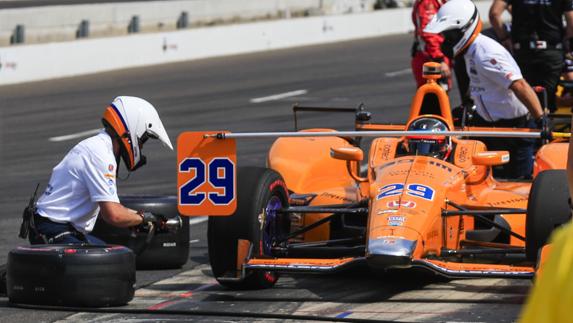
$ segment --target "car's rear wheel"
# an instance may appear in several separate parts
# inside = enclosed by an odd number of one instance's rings
[[[568,204],[569,194],[566,170],[548,170],[540,173],[535,179],[530,190],[528,202],[526,222],[526,251],[527,259],[533,261],[537,260],[539,250],[547,243],[549,237],[554,229],[568,221],[571,216],[570,209]]]
[[[280,209],[288,206],[288,193],[283,178],[276,172],[269,169],[257,167],[244,167],[238,169],[237,176],[237,210],[233,215],[226,217],[210,217],[208,228],[208,245],[210,262],[214,276],[221,285],[234,289],[259,289],[272,287],[278,279],[278,274],[274,272],[258,271],[247,272],[245,278],[239,281],[228,279],[238,276],[237,259],[238,240],[248,240],[252,245],[252,254],[258,257],[271,256],[273,247],[278,239],[288,234],[290,227],[287,215],[276,212]]]

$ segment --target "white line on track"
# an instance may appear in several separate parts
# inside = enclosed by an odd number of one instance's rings
[[[208,219],[208,217],[206,216],[202,216],[200,217],[194,217],[190,218],[189,223],[190,226],[193,225],[199,224],[207,221]]]
[[[249,99],[251,103],[259,103],[278,100],[290,97],[301,95],[308,93],[308,91],[304,89],[300,89],[302,90],[297,90],[273,95],[262,97]]]
[[[54,137],[49,138],[49,141],[56,142],[58,142],[70,140],[78,138],[86,137],[91,135],[96,134],[102,129],[100,128],[96,129],[85,131],[72,134]]]
[[[394,77],[409,74],[411,73],[411,69],[410,68],[406,68],[401,70],[390,72],[385,73],[385,77],[391,77],[389,78]]]

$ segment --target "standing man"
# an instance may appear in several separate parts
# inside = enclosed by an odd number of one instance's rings
[[[149,102],[137,97],[119,96],[105,110],[102,120],[104,127],[99,134],[82,141],[72,148],[59,164],[54,168],[48,186],[35,207],[26,209],[20,235],[23,239],[27,236],[32,244],[75,244],[86,243],[99,245],[105,243],[90,234],[95,224],[98,214],[109,224],[119,227],[131,227],[150,222],[162,222],[152,214],[131,210],[121,205],[117,193],[116,178],[120,157],[124,162],[128,171],[134,171],[145,164],[146,158],[140,153],[144,143],[150,138],[158,139],[168,148],[173,149],[169,138],[155,109]]]
[[[424,29],[428,23],[438,11],[446,0],[416,0],[412,7],[412,19],[415,29],[414,33],[415,37],[411,53],[412,55],[411,68],[416,81],[417,87],[419,87],[426,83],[422,75],[423,64],[430,61],[441,63],[441,67],[443,76],[439,82],[447,91],[451,86],[451,71],[450,73],[451,62],[449,58],[443,53],[440,47],[443,41],[443,37],[436,34],[426,33]]]
[[[476,6],[469,0],[451,0],[442,7],[427,26],[424,32],[440,34],[444,37],[443,47],[445,52],[450,51],[455,56],[463,56],[466,64],[466,69],[470,79],[470,92],[477,109],[474,118],[474,126],[531,128],[543,126],[545,121],[541,105],[535,93],[527,82],[523,78],[519,68],[509,52],[501,45],[492,39],[480,34],[482,23]],[[529,139],[501,138],[489,139],[483,139],[489,150],[509,150],[511,158],[510,162],[504,165],[503,173],[495,175],[513,178],[530,178],[532,173],[534,146],[534,141]]]
[[[553,112],[556,108],[555,95],[557,84],[563,69],[564,49],[570,51],[570,42],[573,35],[573,0],[494,0],[489,13],[491,24],[500,40],[506,48],[512,50],[516,60],[523,72],[525,79],[534,86],[543,86],[547,92],[549,110]],[[512,22],[511,33],[503,28],[501,14],[511,6]],[[565,20],[565,28],[563,24],[563,16]]]

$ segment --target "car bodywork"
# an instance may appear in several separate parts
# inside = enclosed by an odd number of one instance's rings
[[[449,277],[502,277],[531,278],[536,265],[525,258],[525,229],[526,211],[531,181],[496,180],[492,174],[492,167],[508,162],[508,152],[489,152],[484,144],[478,140],[461,136],[453,137],[454,149],[448,160],[409,155],[403,148],[404,137],[377,137],[372,142],[364,162],[359,137],[346,137],[333,132],[333,136],[312,136],[335,130],[325,129],[302,130],[308,137],[279,137],[272,145],[268,154],[267,167],[280,173],[288,189],[290,206],[278,211],[289,216],[291,229],[288,235],[273,240],[271,254],[253,255],[251,241],[237,240],[237,267],[230,279],[241,279],[252,270],[287,272],[334,272],[365,261],[373,269],[421,267]],[[234,174],[236,155],[234,139],[225,139],[221,132],[200,132],[179,136],[179,195],[228,194],[231,186],[224,191],[212,185],[192,185],[190,189],[181,189],[198,178],[197,172],[181,167],[190,157],[208,165],[214,160],[226,159],[231,166],[222,171],[215,167],[215,180]],[[447,95],[439,85],[430,81],[418,89],[412,101],[408,122],[400,125],[373,124],[368,113],[361,108],[355,109],[357,132],[386,131],[404,131],[411,120],[430,112],[446,121],[451,129],[462,131],[532,132],[532,129],[515,129],[454,127]],[[548,143],[536,154],[534,176],[545,169],[564,169],[568,143]],[[218,206],[206,199],[204,204],[180,203],[180,212],[189,215],[232,215],[234,202],[230,199]],[[429,96],[438,102],[437,109],[429,110],[426,102]],[[258,216],[264,222],[265,211]],[[321,108],[310,108],[313,112]]]

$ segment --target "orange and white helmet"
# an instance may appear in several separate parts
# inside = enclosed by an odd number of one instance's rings
[[[463,52],[475,39],[481,30],[482,24],[478,10],[474,3],[469,0],[450,0],[442,6],[429,23],[425,26],[424,32],[435,34],[440,34],[445,38],[442,47],[445,51],[450,50],[454,57]]]
[[[120,146],[121,156],[128,170],[133,171],[146,164],[146,158],[142,155],[141,150],[144,143],[150,138],[159,139],[164,145],[173,150],[170,140],[155,108],[150,103],[143,99],[136,97],[124,96],[120,96],[115,98],[111,104],[106,109],[103,116],[102,121],[105,127],[113,132],[117,136]]]

